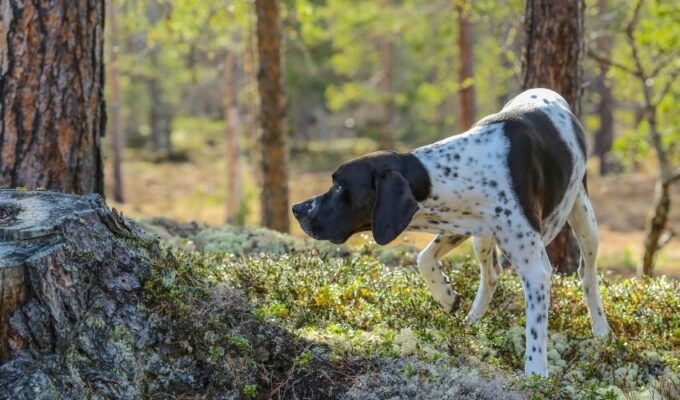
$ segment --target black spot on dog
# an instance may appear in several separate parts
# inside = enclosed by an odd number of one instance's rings
[[[538,336],[537,332],[533,326],[530,330],[530,332],[534,340],[537,340]]]

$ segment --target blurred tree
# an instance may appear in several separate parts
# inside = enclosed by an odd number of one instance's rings
[[[394,107],[392,95],[393,87],[393,72],[394,46],[390,37],[386,36],[379,39],[380,77],[380,87],[382,98],[382,122],[380,140],[380,148],[387,150],[394,149]]]
[[[152,150],[161,158],[171,158],[173,153],[171,137],[172,129],[173,112],[172,107],[167,100],[162,81],[166,78],[163,67],[161,57],[163,41],[157,40],[153,43],[148,44],[150,47],[148,52],[150,64],[150,72],[146,77],[148,87],[150,104],[149,117],[149,123],[151,138]],[[146,9],[149,21],[153,25],[159,25],[164,18],[170,13],[170,5],[159,0],[148,0]]]
[[[594,82],[594,89],[598,95],[596,109],[600,122],[599,128],[595,133],[594,147],[593,152],[599,159],[599,172],[602,177],[608,173],[608,155],[612,148],[614,137],[614,120],[613,115],[614,101],[613,94],[609,86],[607,75],[609,71],[609,63],[600,61],[598,64],[599,73]],[[613,39],[608,29],[603,29],[598,35],[595,40],[599,53],[605,57],[610,58]],[[607,4],[608,0],[598,0],[598,11],[600,23],[606,26]]]
[[[279,0],[256,0],[258,50],[259,58],[258,87],[260,98],[260,121],[262,131],[260,141],[262,156],[263,181],[261,195],[261,209],[263,226],[283,232],[287,232],[289,228],[287,145],[285,119],[285,98],[282,78],[283,68],[281,57],[282,42],[281,37],[280,4]]]
[[[1,6],[0,35],[3,39],[0,48],[0,186],[23,186],[31,188],[41,187],[65,192],[86,193],[94,192],[103,194],[103,164],[101,152],[101,137],[104,133],[106,118],[103,91],[104,62],[103,55],[104,2],[99,0],[59,0],[48,2],[28,2],[13,0],[3,0]]]
[[[118,57],[120,49],[119,44],[118,13],[118,6],[116,0],[108,0],[107,7],[109,30],[108,40],[109,40],[108,74],[110,119],[110,138],[112,158],[113,182],[113,196],[114,200],[120,203],[124,202],[124,198],[122,168],[122,156],[125,140],[121,114],[121,98],[119,76],[119,68]]]
[[[669,225],[669,216],[671,204],[671,185],[680,181],[680,168],[674,166],[674,156],[672,150],[680,141],[680,137],[661,131],[659,119],[661,112],[680,98],[680,91],[677,86],[678,78],[680,74],[680,52],[676,44],[680,41],[680,27],[677,23],[677,16],[680,12],[680,4],[668,4],[661,2],[649,1],[646,6],[644,0],[637,0],[633,5],[632,14],[625,27],[625,40],[629,48],[633,66],[626,62],[614,61],[596,50],[592,50],[588,53],[599,62],[607,63],[634,78],[642,91],[643,115],[646,125],[648,139],[651,144],[658,163],[659,173],[656,184],[655,205],[647,226],[648,233],[645,241],[643,261],[638,271],[640,275],[652,276],[657,252],[671,240],[675,233]],[[677,110],[671,113],[677,115]]]
[[[522,88],[545,87],[555,90],[567,100],[576,116],[580,116],[580,100],[582,89],[583,26],[584,10],[584,0],[565,1],[539,0],[526,0],[525,23],[526,44],[522,58],[523,73]],[[572,273],[577,270],[580,259],[580,251],[569,226],[565,226],[553,241],[547,248],[548,254],[555,271],[563,273]]]
[[[227,184],[226,196],[227,198],[226,210],[227,222],[231,224],[242,224],[239,217],[241,212],[242,190],[240,171],[240,157],[239,134],[240,125],[238,108],[236,99],[238,90],[235,77],[236,59],[235,51],[227,51],[224,64],[224,101],[226,156]]]
[[[461,131],[466,131],[474,124],[476,111],[475,100],[474,71],[473,38],[473,27],[467,14],[469,13],[469,3],[464,0],[457,0],[456,10],[457,12],[458,34],[458,47],[460,63],[459,69],[460,101],[460,120],[459,125]]]

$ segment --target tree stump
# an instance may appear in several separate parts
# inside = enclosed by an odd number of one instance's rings
[[[158,249],[157,242],[135,224],[108,208],[99,195],[78,196],[44,191],[24,191],[0,189],[0,398],[80,398],[94,386],[103,397],[134,398],[138,396],[133,383],[140,380],[139,368],[132,368],[137,356],[134,352],[122,351],[114,336],[123,333],[132,348],[143,348],[149,341],[149,323],[141,305],[143,280],[150,274],[150,255]]]

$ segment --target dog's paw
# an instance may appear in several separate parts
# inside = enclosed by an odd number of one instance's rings
[[[479,313],[472,311],[464,318],[464,323],[468,325],[473,325],[481,320],[482,316]]]
[[[608,325],[605,321],[604,323],[597,323],[592,326],[592,332],[595,338],[606,342],[610,341],[615,340],[613,333],[611,333]]]
[[[460,306],[460,295],[456,292],[449,286],[444,292],[442,296],[440,297],[438,302],[441,309],[445,312],[453,315],[457,312]]]

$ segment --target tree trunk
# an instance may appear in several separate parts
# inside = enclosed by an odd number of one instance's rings
[[[667,232],[668,218],[671,204],[669,192],[670,183],[660,182],[657,189],[654,212],[650,219],[649,224],[648,233],[645,242],[645,250],[643,258],[643,263],[639,272],[640,275],[652,276],[655,263],[656,255],[658,251],[665,243],[664,237]]]
[[[125,141],[121,113],[121,100],[119,80],[119,70],[118,57],[119,47],[118,13],[117,4],[115,0],[108,0],[107,4],[108,8],[109,30],[109,42],[110,50],[108,64],[109,70],[108,77],[108,81],[110,93],[110,102],[109,102],[111,118],[110,131],[110,136],[113,172],[113,197],[115,201],[120,203],[124,202],[122,167],[122,155]]]
[[[235,74],[234,70],[236,65],[234,52],[229,51],[225,57],[224,74],[224,103],[225,125],[226,159],[227,172],[226,209],[227,222],[231,224],[239,224],[243,222],[239,220],[242,201],[240,171],[239,123],[236,97],[237,91],[237,86],[234,78]]]
[[[599,159],[599,172],[602,177],[608,173],[608,162],[607,157],[612,147],[614,136],[613,114],[614,100],[612,92],[608,86],[606,77],[610,66],[608,62],[598,62],[599,75],[595,81],[594,89],[599,96],[596,111],[600,120],[600,128],[595,132],[594,153]],[[603,32],[596,40],[598,53],[609,59],[611,55],[612,38],[610,34]],[[600,17],[602,21],[606,12],[607,4],[607,0],[599,0],[598,4]]]
[[[379,47],[381,75],[380,84],[380,88],[382,99],[382,117],[383,119],[381,128],[380,143],[380,147],[385,150],[389,150],[394,148],[394,122],[393,84],[393,72],[392,70],[394,47],[389,37],[385,37],[380,40]]]
[[[474,71],[473,36],[473,27],[466,14],[468,11],[465,2],[458,2],[456,7],[457,9],[457,18],[459,34],[458,39],[459,59],[460,65],[458,75],[460,88],[459,92],[460,108],[460,131],[466,131],[474,124],[476,111],[475,102]]]
[[[144,348],[150,323],[141,308],[131,304],[141,301],[141,280],[149,275],[151,265],[144,249],[130,245],[148,237],[134,224],[108,209],[98,195],[76,196],[44,191],[37,192],[0,189],[0,335],[0,364],[13,360],[2,366],[0,373],[0,387],[9,389],[13,393],[2,392],[1,398],[25,398],[27,388],[28,398],[78,398],[78,385],[84,392],[83,384],[60,385],[61,381],[78,375],[92,387],[107,387],[110,395],[117,394],[116,386],[142,378],[124,367],[130,354],[117,352],[113,336],[114,329],[125,329]],[[49,372],[65,361],[67,354],[75,368],[69,372]],[[53,394],[60,387],[65,390],[59,395]]]
[[[564,1],[540,0],[527,0],[525,12],[525,28],[526,44],[522,57],[522,87],[526,89],[534,87],[545,87],[557,91],[567,100],[576,116],[580,116],[580,99],[582,91],[582,72],[584,4],[584,0]],[[569,227],[565,225],[563,229],[547,248],[548,254],[554,269],[562,273],[572,273],[577,270],[580,259],[578,247]]]
[[[254,30],[255,26],[249,12],[248,17],[248,29],[243,60],[243,68],[246,92],[247,112],[247,123],[246,121],[248,144],[248,152],[251,158],[250,166],[254,166],[252,173],[254,175],[257,185],[261,187],[263,183],[262,169],[258,167],[261,165],[261,152],[258,139],[260,137],[259,120],[259,110],[257,82],[257,78],[255,72],[255,66],[257,63],[254,35],[255,36]]]
[[[47,2],[30,2],[15,0],[2,0],[0,15],[0,121],[0,186],[43,188],[76,193],[103,193],[103,164],[101,152],[101,141],[105,128],[106,116],[103,92],[104,78],[103,48],[104,2],[97,0],[62,0]]]
[[[668,229],[668,220],[671,206],[670,187],[677,178],[672,177],[671,165],[657,125],[657,107],[652,100],[652,88],[643,82],[643,91],[645,99],[645,115],[649,125],[649,137],[654,147],[659,165],[660,175],[657,181],[657,186],[654,211],[648,222],[648,231],[645,243],[645,249],[642,265],[638,272],[648,276],[652,276],[657,253],[665,245],[672,235],[672,231]]]
[[[258,50],[259,58],[258,86],[261,102],[261,110],[260,120],[262,132],[260,142],[262,154],[262,161],[263,180],[261,198],[262,225],[271,229],[285,232],[289,230],[288,186],[287,177],[287,154],[285,114],[285,97],[284,93],[281,52],[280,2],[276,0],[256,0]]]
[[[151,133],[152,145],[152,150],[161,158],[171,158],[173,151],[171,140],[172,112],[164,97],[164,92],[161,80],[162,72],[159,57],[159,49],[155,48],[150,51],[150,58],[152,69],[151,75],[148,79],[148,85],[150,105],[149,114],[149,124]]]

